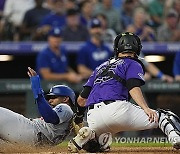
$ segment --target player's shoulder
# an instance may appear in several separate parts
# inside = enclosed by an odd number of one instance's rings
[[[139,68],[143,69],[144,73],[145,72],[145,68],[143,63],[138,59],[134,58],[126,58],[125,61],[126,61],[126,65],[129,67]]]
[[[137,65],[141,65],[141,64],[140,60],[133,58],[126,58],[124,59],[126,63],[131,64]]]
[[[57,106],[53,108],[58,112],[68,112],[68,113],[73,115],[73,112],[70,106],[66,104],[62,103],[57,105],[55,105]]]

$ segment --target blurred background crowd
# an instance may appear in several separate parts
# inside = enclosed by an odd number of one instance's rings
[[[179,42],[180,38],[180,0],[20,0],[16,1],[12,0],[0,0],[0,41],[47,41],[48,45],[46,53],[42,52],[37,57],[34,65],[41,75],[42,78],[50,80],[66,80],[77,83],[84,79],[88,78],[96,66],[113,56],[113,41],[116,35],[122,32],[128,31],[137,34],[143,42]],[[160,70],[152,64],[148,65],[145,60],[144,63],[147,69],[146,79],[151,79],[151,76],[154,77],[162,78],[167,81],[172,81],[171,76],[164,76],[163,71]],[[75,55],[67,55],[68,52],[61,48],[57,48],[64,42],[85,42],[85,45]],[[175,77],[176,80],[180,80],[178,69],[180,67],[174,62],[170,64],[168,74]],[[109,48],[105,45],[107,43],[111,44]],[[47,54],[52,51],[54,55]],[[174,60],[178,62],[179,56]],[[56,62],[51,62],[54,57]]]
[[[56,27],[63,28],[66,33],[73,29],[76,33],[79,29],[83,28],[83,30],[88,28],[89,21],[94,17],[98,17],[102,21],[104,30],[109,29],[112,31],[108,32],[112,35],[125,31],[131,31],[141,36],[142,41],[177,41],[180,39],[179,30],[180,0],[20,0],[16,1],[8,0],[1,0],[0,5],[0,28],[1,40],[21,41],[28,40],[40,41],[45,40],[48,32],[51,28]],[[77,36],[72,38],[65,33],[64,40],[67,41],[83,41],[87,40],[87,36]],[[75,26],[79,28],[75,31]],[[77,10],[73,12],[72,9]]]

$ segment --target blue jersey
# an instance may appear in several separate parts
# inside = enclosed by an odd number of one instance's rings
[[[177,52],[175,57],[173,69],[174,76],[179,75],[180,75],[180,52]]]
[[[53,52],[48,46],[47,48],[46,48],[38,54],[36,62],[37,66],[36,65],[38,74],[40,74],[40,72],[39,72],[41,68],[49,68],[52,72],[57,73],[64,73],[68,71],[68,63],[65,49],[61,47],[60,48],[60,56],[58,56],[54,53]]]
[[[87,100],[86,106],[87,105],[88,106],[92,104],[98,103],[107,100],[128,100],[128,89],[120,82],[119,82],[111,77],[111,78],[107,76],[102,77],[100,76],[98,77],[97,75],[101,73],[104,68],[108,65],[109,61],[107,61],[103,63],[103,64],[96,68],[92,75],[90,77],[86,84],[83,86],[88,86],[92,87],[92,89]],[[109,70],[113,71],[114,73],[126,81],[128,81],[130,79],[139,79],[144,85],[144,80],[143,75],[144,77],[144,72],[142,67],[140,63],[132,59],[128,58],[125,58],[121,59],[114,59],[110,60],[111,66]]]
[[[109,48],[110,47],[106,46],[103,42],[100,47],[98,47],[90,41],[87,41],[81,49],[78,54],[78,58],[77,62],[78,64],[82,64],[89,68],[90,69],[94,70],[95,68],[107,60],[111,57],[113,53],[112,52]]]
[[[65,26],[66,22],[65,15],[57,15],[56,13],[52,12],[51,13],[44,17],[40,25],[40,26],[49,25],[52,27],[60,27],[60,28],[64,26]]]

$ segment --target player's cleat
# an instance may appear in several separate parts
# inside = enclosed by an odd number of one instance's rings
[[[180,142],[176,143],[173,145],[173,149],[174,148],[178,150],[180,149]]]
[[[71,139],[68,143],[68,151],[72,153],[77,153],[79,151],[77,147],[73,144],[72,140]]]
[[[71,140],[70,141],[68,144],[68,151],[71,152],[77,152],[82,149],[83,146],[90,140],[95,138],[95,132],[91,130],[91,129],[87,127],[84,127],[80,129],[76,137],[75,137]]]

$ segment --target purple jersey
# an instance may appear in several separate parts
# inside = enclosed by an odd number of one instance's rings
[[[98,67],[97,67],[84,86],[88,86],[92,87],[92,89],[87,100],[86,106],[88,106],[92,104],[94,104],[107,100],[128,100],[128,89],[120,82],[119,82],[111,77],[106,76],[102,77],[101,76],[97,77],[98,74],[102,72],[103,68],[107,68],[106,67],[109,63],[109,61],[106,61]],[[141,64],[134,60],[129,58],[124,58],[122,59],[114,59],[110,60],[110,68],[109,70],[114,72],[117,75],[126,81],[129,79],[139,79],[144,85],[144,80],[143,75],[144,77],[144,72],[142,67]]]

